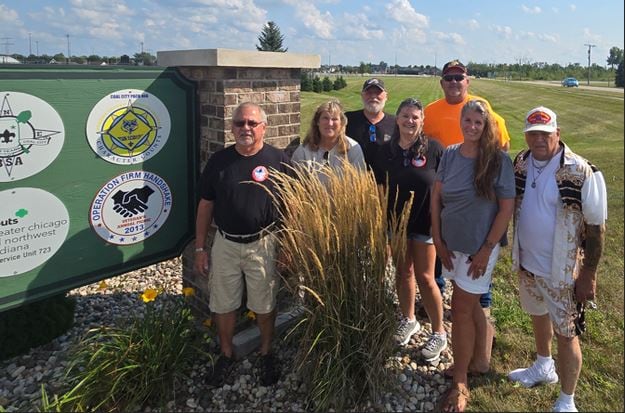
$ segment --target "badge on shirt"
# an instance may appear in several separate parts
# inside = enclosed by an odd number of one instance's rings
[[[257,182],[262,182],[266,180],[268,178],[269,174],[267,168],[264,166],[258,166],[253,170],[252,175],[252,179]]]
[[[427,162],[427,160],[425,156],[421,156],[418,158],[413,158],[411,162],[413,166],[419,168],[425,166]]]

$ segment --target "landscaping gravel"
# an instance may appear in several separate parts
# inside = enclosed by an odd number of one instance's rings
[[[63,378],[67,366],[69,350],[89,329],[107,325],[113,326],[117,318],[141,312],[144,305],[139,296],[147,288],[166,285],[166,291],[180,295],[182,289],[181,272],[181,259],[177,258],[106,280],[106,286],[96,283],[70,291],[70,295],[76,298],[75,323],[71,329],[48,344],[32,349],[26,354],[0,362],[0,406],[8,412],[38,410],[41,400],[41,384],[45,385],[48,396],[59,395],[65,390]],[[305,399],[306,391],[298,375],[293,369],[296,349],[278,336],[275,341],[275,354],[279,359],[282,373],[279,383],[269,387],[263,387],[258,383],[256,366],[257,354],[253,353],[238,360],[230,380],[221,388],[208,388],[204,383],[204,378],[207,373],[208,360],[199,360],[190,373],[185,386],[163,410],[182,412],[227,411],[298,412],[306,411]],[[398,386],[393,392],[381,395],[377,401],[362,400],[351,408],[355,411],[387,412],[396,411],[433,411],[442,393],[447,390],[451,383],[442,373],[451,363],[450,345],[442,354],[440,360],[430,364],[423,360],[419,351],[429,335],[429,322],[418,317],[423,329],[404,347],[398,348],[394,356],[400,366],[396,377]],[[447,288],[444,299],[445,311],[445,328],[450,332],[449,292],[452,288]],[[160,411],[157,406],[148,406],[142,411],[149,412]]]

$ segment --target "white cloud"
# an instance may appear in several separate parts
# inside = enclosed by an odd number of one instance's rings
[[[491,27],[491,30],[493,30],[499,35],[507,39],[511,38],[512,34],[512,28],[508,26],[503,26],[495,25]]]
[[[532,7],[528,7],[524,5],[521,5],[521,8],[525,13],[530,14],[539,14],[543,11],[542,10],[540,7],[536,6]]]
[[[368,16],[364,13],[359,13],[357,14],[343,14],[343,28],[346,35],[351,38],[358,40],[384,39],[384,30],[369,22]]]
[[[408,0],[394,0],[385,6],[388,15],[395,21],[417,27],[428,27],[429,23],[428,17],[417,12],[412,6]]]
[[[480,28],[480,26],[479,22],[475,19],[472,19],[468,21],[468,25],[469,29],[474,30],[476,30]]]
[[[17,11],[14,10],[9,8],[3,4],[0,4],[0,22],[4,22],[12,24],[14,24],[17,20],[19,16],[17,12]]]
[[[570,4],[569,7],[571,11],[575,12],[577,7],[575,4]]]
[[[294,6],[296,10],[295,14],[297,18],[301,20],[305,27],[312,31],[315,35],[323,39],[329,39],[333,38],[334,19],[330,12],[323,13],[312,3],[306,0],[285,0],[286,3]]]
[[[588,41],[597,43],[601,42],[602,37],[600,35],[592,33],[590,29],[588,28],[583,28],[583,35],[584,39]]]
[[[460,35],[461,34],[455,33],[454,33],[432,32],[433,36],[439,40],[453,43],[453,44],[461,46],[466,44],[466,42],[462,36]]]

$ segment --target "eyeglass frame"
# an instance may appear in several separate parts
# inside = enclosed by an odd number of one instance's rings
[[[377,141],[377,133],[376,126],[372,124],[369,127],[369,142],[373,143]]]
[[[246,119],[248,120],[233,120],[232,122],[234,127],[241,128],[247,126],[251,127],[249,128],[254,129],[260,125],[266,123],[263,121],[257,121]]]

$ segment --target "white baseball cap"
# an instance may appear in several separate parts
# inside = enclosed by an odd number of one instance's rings
[[[541,106],[533,109],[528,112],[525,119],[525,125],[524,132],[537,131],[543,131],[549,133],[554,133],[557,129],[556,115],[551,109]]]

